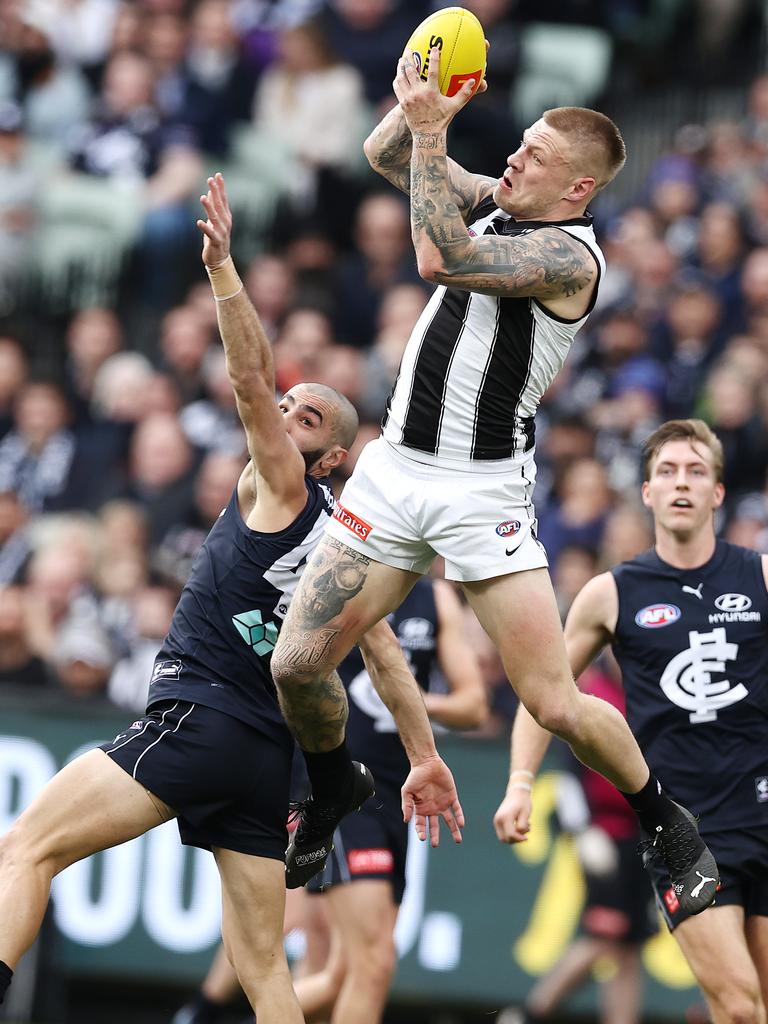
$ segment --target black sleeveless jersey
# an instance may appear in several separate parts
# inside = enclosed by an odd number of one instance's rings
[[[306,476],[307,501],[303,510],[289,526],[276,533],[261,533],[248,529],[240,514],[236,490],[207,537],[194,562],[172,620],[171,627],[156,660],[149,692],[148,706],[166,699],[181,699],[215,708],[258,728],[285,727],[270,672],[270,661],[279,631],[303,569],[319,541],[334,504],[329,484]]]
[[[613,569],[619,597],[619,612],[613,649],[623,674],[628,721],[648,762],[672,796],[700,815],[702,832],[768,825],[768,600],[759,553],[718,540],[712,559],[700,568],[681,570],[664,563],[653,549]]]
[[[338,669],[349,695],[349,717],[347,729],[347,741],[350,751],[368,765],[377,781],[400,787],[406,778],[410,766],[393,718],[374,688],[358,649],[354,648]],[[429,691],[431,674],[435,665],[438,624],[432,581],[426,577],[418,580],[406,599],[388,621],[398,639],[409,666],[422,690]]]

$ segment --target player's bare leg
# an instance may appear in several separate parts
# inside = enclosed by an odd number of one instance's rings
[[[0,842],[0,919],[3,923],[0,939],[0,960],[12,968],[34,940],[40,928],[48,901],[52,878],[69,865],[99,851],[125,842],[174,817],[174,812],[150,793],[100,750],[93,750],[81,756],[63,768],[44,788]]]
[[[260,1024],[303,1024],[304,1019],[294,993],[283,945],[283,927],[285,896],[283,863],[278,860],[254,856],[216,848],[215,855],[222,882],[222,934],[227,954]]]
[[[638,1024],[642,1017],[643,973],[640,946],[615,943],[611,953],[616,965],[615,973],[601,984],[601,1024]]]
[[[416,581],[417,575],[376,562],[327,535],[321,542],[304,572],[283,625],[271,662],[283,714],[303,750],[311,752],[330,751],[343,742],[347,713],[347,702],[344,688],[335,670],[363,633],[400,604]]]
[[[768,916],[760,915],[750,915],[745,922],[745,932],[748,946],[760,980],[762,992],[762,998],[766,1013],[768,1017]]]
[[[398,909],[393,901],[391,884],[385,880],[369,879],[332,887],[327,894],[334,926],[338,929],[345,957],[346,972],[331,1018],[332,1024],[377,1024],[382,1018],[397,960],[394,939],[394,930]]]
[[[756,966],[747,943],[743,907],[730,905],[710,907],[703,915],[686,919],[675,929],[674,934],[706,998],[714,1024],[765,1024],[766,1014],[758,969],[767,967],[765,963]]]
[[[582,762],[605,776],[620,790],[631,793],[640,790],[648,780],[649,770],[629,727],[619,711],[606,702],[580,692],[574,683],[567,657],[561,624],[549,575],[545,569],[533,569],[488,580],[463,584],[466,595],[480,622],[498,649],[508,676],[521,701],[539,724],[567,742]]]

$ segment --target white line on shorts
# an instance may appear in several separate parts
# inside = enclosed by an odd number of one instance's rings
[[[126,740],[114,747],[110,748],[109,752],[113,752],[121,748],[133,740],[143,735],[147,728],[153,723],[151,718],[146,721],[146,722],[143,728],[136,733],[135,733]],[[164,718],[165,714],[175,709],[178,705],[178,701],[170,708],[166,709],[161,720],[161,725]]]
[[[173,733],[177,732],[184,719],[190,715],[195,706],[193,703],[188,710],[179,720],[176,726],[172,729],[168,728],[151,744],[144,750],[137,760],[132,773],[132,777],[136,780],[136,772],[140,762],[145,755],[156,745],[161,741],[163,737],[169,733]],[[164,711],[163,718],[166,716]]]

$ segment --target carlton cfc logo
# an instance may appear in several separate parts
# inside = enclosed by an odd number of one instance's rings
[[[660,628],[673,623],[679,619],[681,615],[680,609],[677,606],[668,604],[658,604],[647,606],[636,613],[635,622],[640,627],[651,629]]]
[[[500,523],[496,528],[495,532],[502,537],[507,537],[515,535],[520,530],[521,524],[517,519]]]

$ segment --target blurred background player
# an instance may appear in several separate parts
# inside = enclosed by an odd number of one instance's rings
[[[699,917],[685,912],[651,837],[645,843],[644,858],[654,885],[657,902],[707,999],[714,1024],[764,1021],[768,999],[768,606],[768,556],[716,539],[713,520],[724,499],[722,444],[702,420],[679,420],[663,423],[644,443],[643,501],[654,517],[656,547],[592,579],[575,599],[566,621],[565,636],[571,665],[577,678],[606,644],[610,644],[621,669],[629,723],[654,771],[663,772],[672,791],[699,815],[701,832],[719,861],[721,880],[716,903]],[[512,769],[507,793],[494,818],[498,837],[507,842],[522,842],[530,829],[531,785],[525,780],[537,769],[551,737],[520,707],[512,736]]]
[[[642,1016],[643,976],[641,955],[643,943],[658,931],[652,888],[636,849],[641,837],[636,817],[622,795],[600,775],[579,765],[575,773],[565,773],[558,788],[557,813],[562,829],[573,834],[586,885],[586,898],[580,921],[579,933],[552,969],[533,986],[522,1008],[510,1007],[500,1012],[496,1024],[532,1024],[556,1020],[556,1011],[571,992],[589,980],[596,965],[602,961],[598,981],[600,993],[599,1024],[639,1024]],[[610,674],[619,670],[611,657],[603,657],[600,667],[591,668],[579,679],[580,688],[625,712],[624,694],[620,682]]]
[[[353,649],[338,670],[349,695],[347,745],[353,757],[364,756],[376,779],[376,798],[354,815],[344,819],[334,837],[335,848],[323,872],[310,881],[311,904],[326,903],[324,915],[318,906],[309,907],[312,919],[327,917],[332,933],[327,959],[310,973],[304,961],[294,988],[305,1016],[313,1018],[322,1012],[335,1024],[375,1023],[381,1019],[396,963],[394,929],[406,882],[405,872],[409,830],[403,821],[400,790],[408,771],[408,760],[391,713],[380,698],[358,650]],[[466,638],[464,613],[452,586],[444,580],[423,577],[389,621],[421,689],[429,718],[443,727],[464,730],[483,726],[488,714],[486,691],[476,656]],[[172,1024],[215,1024],[239,988],[236,977],[218,955],[196,999],[175,1016]],[[294,894],[304,890],[289,890],[285,928],[287,935],[307,908],[305,900],[294,909]],[[445,681],[446,691],[434,685],[440,676]]]

